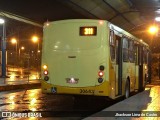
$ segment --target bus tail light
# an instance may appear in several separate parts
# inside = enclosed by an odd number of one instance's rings
[[[48,75],[47,77],[46,75],[44,78],[45,81],[48,81],[49,79]]]
[[[98,75],[100,76],[98,77],[103,77],[104,73],[103,71],[99,71]]]
[[[103,82],[103,78],[98,78],[98,82],[101,83]]]
[[[105,67],[102,65],[100,65],[99,68],[98,77],[99,75],[98,82],[101,83],[103,82],[103,78],[102,78],[104,75],[104,71]]]
[[[46,70],[48,68],[47,65],[43,65],[43,69]]]
[[[103,71],[105,68],[102,64],[100,67],[99,65],[99,70]]]
[[[44,72],[44,75],[48,75],[48,71],[46,69]]]

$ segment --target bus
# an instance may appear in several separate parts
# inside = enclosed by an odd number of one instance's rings
[[[43,33],[42,56],[42,77],[41,84],[43,93],[63,94],[82,95],[106,96],[112,99],[115,99],[121,96],[128,98],[131,92],[138,91],[143,91],[145,87],[146,81],[148,81],[149,75],[149,60],[150,52],[148,44],[115,25],[107,21],[103,20],[79,19],[72,19],[68,20],[62,20],[50,22],[44,24]]]

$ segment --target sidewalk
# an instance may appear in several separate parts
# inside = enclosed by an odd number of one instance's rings
[[[144,91],[137,94],[115,104],[107,108],[103,109],[103,110],[92,115],[88,117],[83,119],[84,120],[160,120],[160,105],[159,107],[160,96],[159,91],[160,93],[160,86],[155,86],[147,88],[145,91]]]
[[[0,78],[0,92],[2,91],[6,91],[20,89],[27,89],[40,88],[41,84],[39,80],[37,79],[30,80],[27,78],[13,78],[15,79],[7,78]]]
[[[154,79],[156,78],[152,79],[151,84],[147,84],[146,87],[145,91],[139,93],[113,105],[98,112],[88,117],[83,119],[84,120],[160,120],[160,107],[159,103],[160,99],[160,81],[158,78]]]

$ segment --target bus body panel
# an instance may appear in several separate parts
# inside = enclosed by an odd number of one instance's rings
[[[50,84],[46,82],[43,80],[41,80],[42,86],[41,85],[42,89],[42,92],[45,93],[63,94],[69,94],[84,95],[88,95],[103,96],[110,96],[110,91],[106,88],[109,88],[109,83],[108,81],[104,81],[102,84],[94,86],[84,87],[72,87],[62,86]]]
[[[106,48],[107,44],[106,40],[108,39],[107,22],[103,21],[103,25],[99,24],[99,21],[95,20],[91,22],[87,20],[83,21],[79,20],[73,22],[68,20],[69,21],[52,22],[49,27],[48,25],[44,30],[44,37],[42,55],[42,64],[50,65],[48,67],[49,79],[48,84],[51,84],[57,87],[55,88],[61,88],[56,92],[63,93],[67,93],[69,94],[74,93],[69,90],[76,89],[80,89],[76,93],[79,94],[83,87],[87,87],[86,89],[90,90],[92,87],[91,91],[93,91],[93,87],[95,92],[94,93],[95,95],[102,94],[106,96],[108,96],[108,89],[102,91],[99,86],[102,84],[97,82],[99,77],[98,74],[100,65],[104,65],[105,66],[105,70],[103,78],[103,82],[106,84],[101,86],[108,86],[107,78],[108,76],[108,70],[107,72],[108,67],[106,67],[108,61],[106,57],[109,53],[107,49]],[[80,27],[86,27],[84,26],[91,27],[93,26],[97,28],[97,34],[94,36],[81,36],[79,32]],[[77,81],[74,83],[69,81],[73,81],[71,80],[73,79]],[[68,90],[64,88],[66,88],[67,86]],[[109,87],[104,87],[107,88]]]
[[[140,65],[133,62],[127,61],[123,62],[123,49],[122,47],[123,43],[123,39],[122,39],[124,35],[132,39],[136,43],[144,45],[147,49],[148,45],[143,42],[140,43],[139,39],[136,38],[127,32],[112,24],[106,21],[94,20],[63,20],[49,23],[49,25],[44,26],[44,33],[42,53],[42,66],[47,65],[48,74],[44,75],[42,70],[42,81],[41,79],[42,87],[42,92],[46,93],[67,94],[91,95],[102,96],[107,96],[113,99],[121,96],[125,94],[126,81],[129,80],[130,84],[130,91],[134,91],[135,89],[139,89],[140,83],[139,73],[140,69]],[[116,59],[112,60],[111,57],[110,34],[111,30],[120,34],[116,44],[120,44],[117,52],[115,48],[115,55],[121,53],[120,59],[121,64],[117,64]],[[147,73],[147,69],[143,64],[143,81]],[[102,77],[98,76],[100,71],[104,71]],[[88,35],[84,35],[81,30],[85,31],[85,27]],[[134,54],[139,57],[138,48],[137,46],[137,52]],[[100,66],[104,66],[104,70],[100,70]],[[49,80],[45,80],[45,76],[49,76]],[[102,78],[103,82],[99,82],[99,78]],[[144,87],[145,82],[142,82]],[[93,29],[97,31],[92,31]],[[135,59],[139,59],[138,57]]]

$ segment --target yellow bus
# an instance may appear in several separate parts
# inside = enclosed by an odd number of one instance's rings
[[[121,96],[128,98],[131,92],[144,90],[146,81],[147,81],[149,75],[148,71],[149,57],[150,52],[149,47],[146,43],[120,28],[107,21],[102,20],[78,19],[63,20],[51,22],[44,25],[43,35],[42,56],[42,81],[41,79],[42,91],[44,93],[62,94],[83,95],[107,96],[113,99],[117,98]]]

